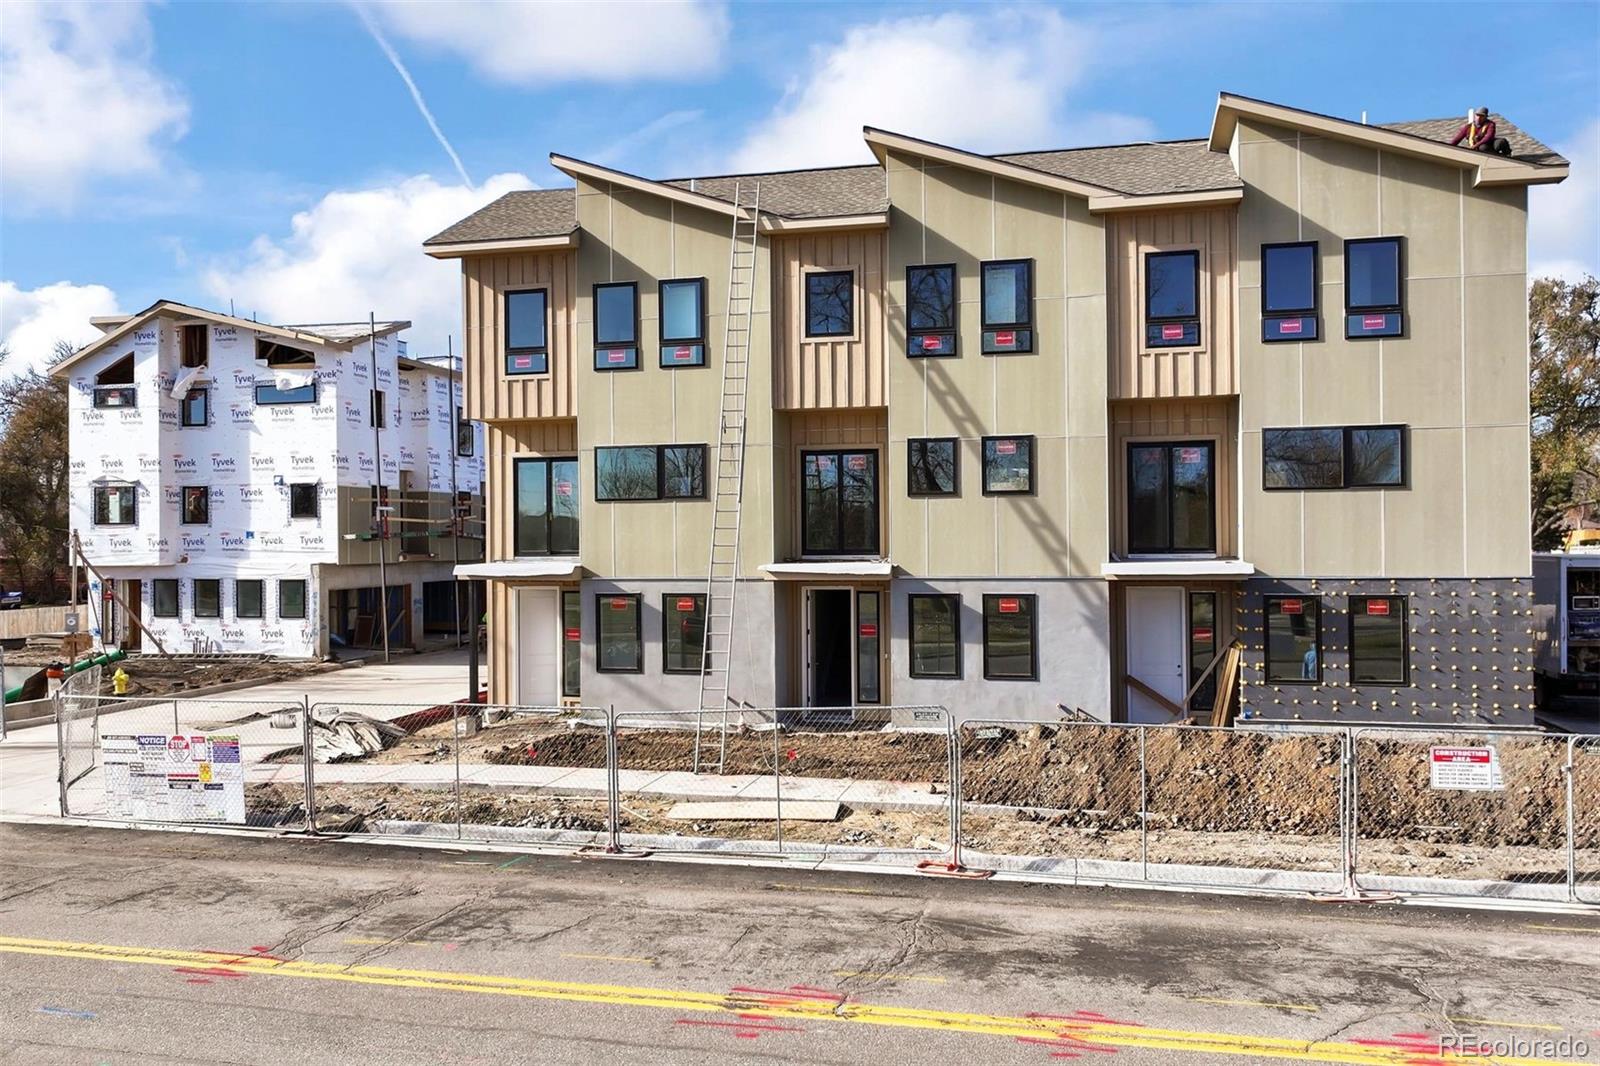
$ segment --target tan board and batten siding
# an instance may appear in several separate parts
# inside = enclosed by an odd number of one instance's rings
[[[541,421],[490,422],[485,425],[485,471],[490,497],[497,505],[490,508],[487,517],[487,558],[493,562],[515,559],[514,520],[515,460],[522,458],[557,457],[574,457],[578,454],[576,419]]]
[[[779,409],[810,409],[884,406],[887,402],[884,361],[885,339],[884,283],[885,231],[832,233],[772,239],[772,260],[778,270],[772,294],[782,331],[775,375],[773,405]],[[805,275],[812,272],[847,270],[854,272],[854,333],[851,337],[805,338]]]
[[[1108,224],[1107,240],[1112,262],[1109,398],[1114,399],[1155,399],[1230,395],[1238,392],[1238,378],[1234,355],[1237,337],[1233,290],[1237,264],[1237,207],[1207,210],[1136,213],[1112,216]],[[1200,346],[1192,349],[1146,349],[1144,341],[1145,256],[1148,252],[1199,250],[1202,274],[1200,288]]]
[[[575,257],[571,252],[540,254],[470,256],[462,258],[465,349],[465,414],[468,419],[484,421],[509,419],[574,418],[576,414],[574,307]],[[547,374],[508,376],[504,373],[505,293],[509,291],[546,288],[549,317]]]
[[[1128,557],[1128,448],[1131,443],[1174,441],[1211,441],[1214,446],[1215,522],[1216,554],[1221,557],[1237,556],[1237,419],[1235,402],[1228,398],[1125,402],[1112,405],[1111,422],[1112,551],[1119,559]]]

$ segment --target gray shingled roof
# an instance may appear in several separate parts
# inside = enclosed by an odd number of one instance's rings
[[[425,241],[424,246],[443,244],[560,236],[570,233],[576,228],[574,188],[556,188],[519,191],[508,193]]]
[[[1567,165],[1568,161],[1546,145],[1531,136],[1500,114],[1490,113],[1495,124],[1497,137],[1505,137],[1510,144],[1512,158],[1534,165],[1553,166]],[[1449,144],[1466,120],[1462,117],[1421,120],[1383,124],[1383,128]]]
[[[665,184],[691,190],[729,202],[733,201],[736,184],[745,186],[744,196],[748,199],[750,186],[759,181],[762,209],[786,218],[809,218],[885,212],[888,208],[885,176],[881,168],[871,164],[861,166],[667,180]]]
[[[997,155],[992,158],[1131,195],[1149,195],[1240,188],[1241,183],[1226,153],[1211,152],[1205,139],[1148,143]]]

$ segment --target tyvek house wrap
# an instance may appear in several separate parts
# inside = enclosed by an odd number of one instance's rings
[[[262,652],[288,656],[315,655],[323,617],[312,566],[336,563],[339,543],[337,488],[372,486],[377,462],[369,413],[374,357],[367,341],[348,351],[303,344],[314,356],[315,366],[270,368],[256,357],[256,336],[245,328],[211,324],[207,367],[197,374],[180,366],[178,327],[162,317],[72,369],[69,392],[71,520],[90,559],[111,578],[142,580],[141,613],[144,627],[172,650]],[[395,490],[402,470],[409,471],[412,491],[450,491],[454,444],[450,415],[460,396],[445,373],[397,369],[404,342],[387,335],[376,340],[376,375],[388,409],[382,440],[384,484]],[[93,521],[93,487],[102,484],[133,484],[137,493],[136,524],[97,527]],[[98,409],[92,406],[96,375],[132,352],[136,401],[129,407]],[[315,403],[256,404],[257,384],[293,385],[316,381]],[[193,579],[222,578],[220,618],[194,616]],[[179,396],[190,388],[208,389],[208,425],[180,426]],[[238,618],[237,578],[264,580],[263,618]],[[181,522],[182,487],[206,486],[210,520],[202,526]],[[281,618],[278,582],[306,581],[306,618]],[[179,579],[179,617],[153,616],[155,578]],[[290,518],[291,483],[315,483],[319,501],[315,517]],[[471,457],[458,459],[456,486],[461,492],[481,489],[481,446]],[[99,629],[98,601],[86,621],[90,630]]]

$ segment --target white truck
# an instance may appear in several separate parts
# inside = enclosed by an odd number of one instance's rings
[[[1533,554],[1533,569],[1537,649],[1535,661],[1536,700],[1540,711],[1575,713],[1592,717],[1591,728],[1600,728],[1600,544],[1582,544],[1561,551]]]

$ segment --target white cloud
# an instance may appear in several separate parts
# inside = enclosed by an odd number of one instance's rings
[[[100,330],[89,323],[90,316],[117,314],[119,304],[113,291],[99,284],[79,285],[68,282],[60,282],[25,291],[11,281],[0,281],[0,342],[9,350],[9,356],[0,369],[0,375],[8,376],[32,368],[44,370],[58,342],[63,341],[78,347],[102,335]]]
[[[1154,127],[1142,118],[1120,114],[1071,112],[1065,94],[1078,82],[1094,51],[1095,32],[1045,7],[1027,7],[889,20],[851,28],[837,45],[813,50],[805,81],[794,83],[771,114],[762,120],[733,155],[732,167],[743,170],[869,161],[860,128],[869,125],[979,151],[1020,150],[1150,138]]]
[[[449,3],[421,3],[408,0],[378,0],[369,6],[395,33],[425,47],[458,55],[488,79],[515,85],[530,85],[566,81],[623,82],[637,80],[685,80],[700,77],[719,68],[730,22],[722,5],[695,0],[595,3],[588,0],[455,0]]]
[[[4,33],[0,37],[0,147],[6,193],[30,205],[64,207],[96,176],[155,172],[161,168],[163,146],[184,135],[189,108],[181,92],[151,66],[150,25],[141,3],[47,5],[29,0],[10,0],[4,6]]]
[[[1554,147],[1571,162],[1569,177],[1559,185],[1535,187],[1530,190],[1529,251],[1529,277],[1556,276],[1575,282],[1587,273],[1600,276],[1600,175],[1600,118],[1591,121],[1566,142]]]
[[[286,237],[259,236],[237,260],[215,264],[204,273],[203,286],[218,307],[227,307],[230,299],[241,318],[256,314],[262,321],[299,323],[364,320],[370,310],[380,319],[408,319],[415,325],[406,336],[415,355],[443,354],[446,334],[456,334],[456,351],[461,351],[459,263],[430,259],[421,250],[422,241],[509,191],[532,187],[529,178],[520,174],[500,174],[475,187],[440,183],[427,174],[411,177],[387,186],[330,192],[309,209],[294,215]]]

